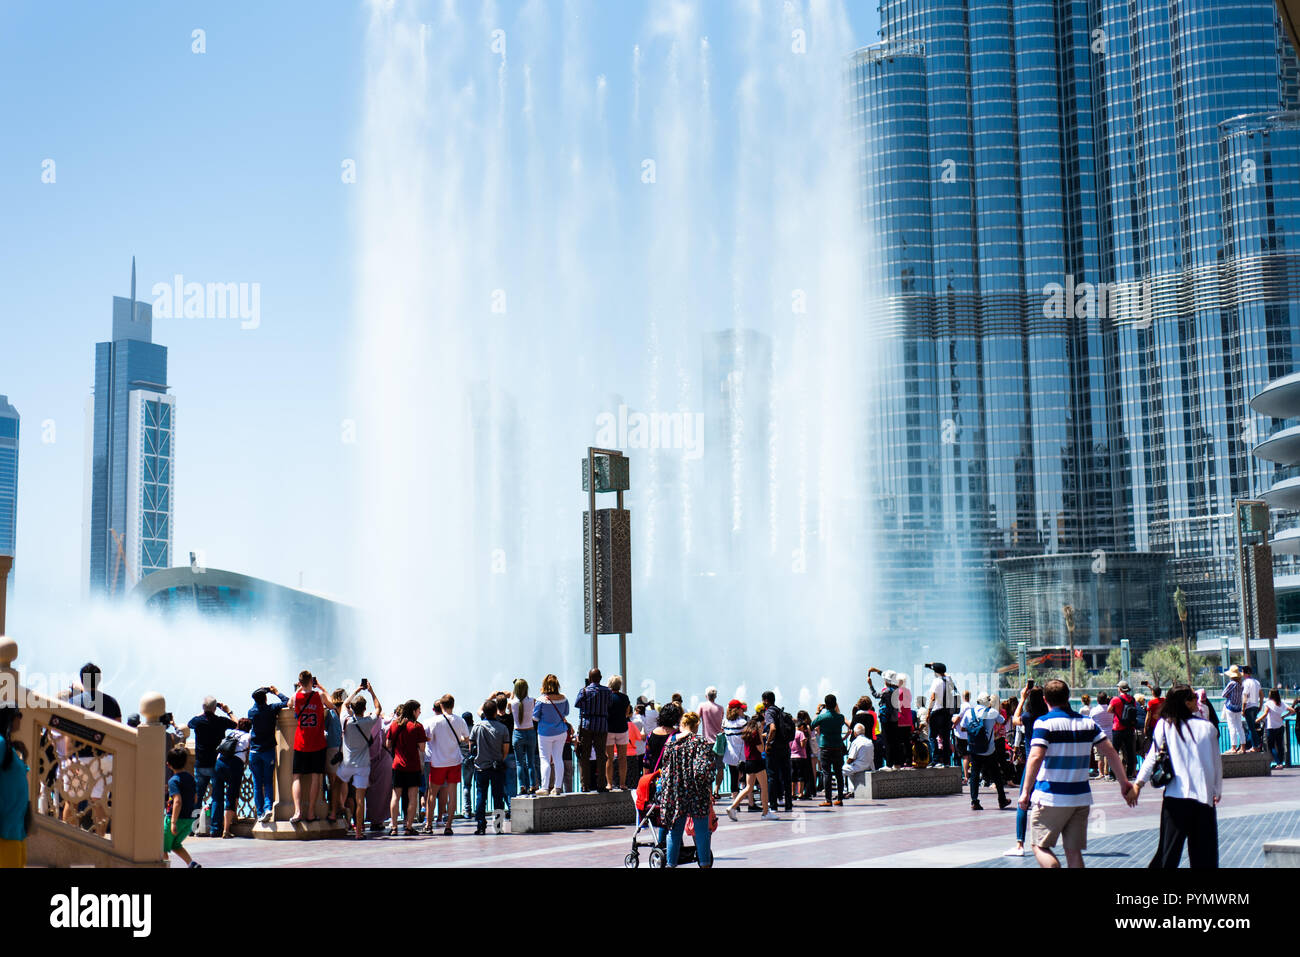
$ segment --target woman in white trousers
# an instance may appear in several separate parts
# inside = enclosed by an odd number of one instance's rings
[[[540,763],[540,784],[537,795],[549,794],[556,795],[562,793],[564,784],[564,772],[563,751],[568,732],[567,716],[570,708],[569,702],[560,692],[558,678],[553,674],[548,674],[543,680],[541,688],[542,693],[535,702],[533,712],[534,722],[538,732],[538,744]]]

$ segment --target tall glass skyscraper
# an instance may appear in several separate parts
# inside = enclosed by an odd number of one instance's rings
[[[94,392],[87,423],[87,472],[83,519],[83,580],[87,593],[123,594],[146,574],[171,566],[175,416],[174,397],[167,393],[167,349],[152,342],[152,305],[135,300],[135,264],[132,260],[131,298],[113,297],[113,340],[97,344]]]
[[[1225,627],[1234,620],[1232,499],[1265,490],[1274,477],[1251,460],[1250,447],[1271,428],[1246,408],[1250,396],[1300,361],[1300,215],[1296,56],[1268,0],[881,0],[881,42],[853,56],[850,82],[861,145],[861,203],[875,245],[869,262],[870,325],[879,345],[881,393],[873,437],[875,487],[890,634],[902,638],[955,627],[986,637],[998,633],[996,563],[1031,556],[1057,556],[1072,579],[1082,562],[1099,577],[1124,553],[1165,553],[1170,577],[1187,591],[1194,628]],[[1083,608],[1081,626],[1105,645],[1132,634],[1106,603]],[[1031,645],[1061,645],[1065,638],[1049,630],[1032,635]]]
[[[14,557],[16,547],[17,505],[17,487],[19,452],[20,417],[16,409],[10,404],[6,395],[0,395],[0,555]],[[14,574],[11,570],[5,583],[0,583],[0,587],[7,588]]]

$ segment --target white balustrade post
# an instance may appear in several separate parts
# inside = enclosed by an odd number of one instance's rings
[[[132,833],[131,846],[128,851],[131,859],[140,864],[155,864],[164,861],[162,846],[162,809],[166,796],[166,729],[161,720],[166,708],[164,695],[148,691],[141,699],[139,705],[141,724],[136,730],[136,743],[131,781],[116,781],[115,792],[127,801],[126,806],[115,811],[115,817],[130,818]]]

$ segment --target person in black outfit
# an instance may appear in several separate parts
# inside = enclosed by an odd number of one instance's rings
[[[188,726],[194,735],[194,775],[196,782],[196,800],[199,807],[203,806],[209,786],[214,784],[216,777],[217,748],[227,731],[236,728],[236,722],[229,708],[214,697],[209,696],[204,700],[202,713],[189,720]],[[211,835],[221,836],[222,824],[215,816],[211,824]],[[224,716],[216,713],[218,709],[224,711]]]
[[[97,665],[88,662],[80,669],[81,691],[73,694],[70,688],[68,699],[70,704],[98,714],[111,720],[122,722],[122,712],[119,704],[115,698],[99,690],[102,676],[101,670]]]
[[[763,713],[767,773],[772,796],[772,806],[774,810],[783,800],[787,814],[792,811],[792,770],[789,746],[791,742],[782,732],[781,721],[785,712],[776,705],[774,691],[764,691],[761,696],[765,706]]]
[[[610,698],[606,744],[607,765],[606,770],[606,779],[615,790],[625,787],[634,787],[628,776],[628,759],[627,754],[630,699],[622,690],[624,681],[621,676],[615,675],[609,680]]]

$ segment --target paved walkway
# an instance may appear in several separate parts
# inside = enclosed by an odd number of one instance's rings
[[[998,856],[1014,844],[1014,810],[997,811],[995,795],[987,794],[982,812],[970,811],[966,795],[871,802],[848,802],[843,809],[796,805],[795,812],[768,823],[757,820],[758,815],[742,813],[737,824],[723,816],[713,842],[716,865],[729,867],[888,866],[1031,866],[1033,861]],[[497,866],[620,867],[631,843],[631,826],[555,834],[473,836],[473,823],[460,823],[453,836],[377,837],[358,843],[348,840],[303,842],[192,838],[186,845],[197,860],[208,867],[402,866]],[[1270,778],[1228,779],[1219,815],[1224,866],[1248,866],[1259,862],[1263,840],[1300,833],[1300,769],[1275,772]],[[1095,806],[1087,862],[1090,866],[1145,866],[1151,855],[1159,823],[1160,797],[1148,791],[1137,810],[1124,805],[1115,784],[1094,785]]]
[[[1219,814],[1220,867],[1251,868],[1263,865],[1263,844],[1269,840],[1300,837],[1300,811],[1233,816],[1230,809],[1224,808]],[[1086,867],[1145,867],[1154,855],[1158,844],[1158,829],[1145,828],[1118,835],[1091,838],[1084,856]],[[1031,853],[1026,859],[1001,857],[969,866],[994,867],[1038,867]]]

